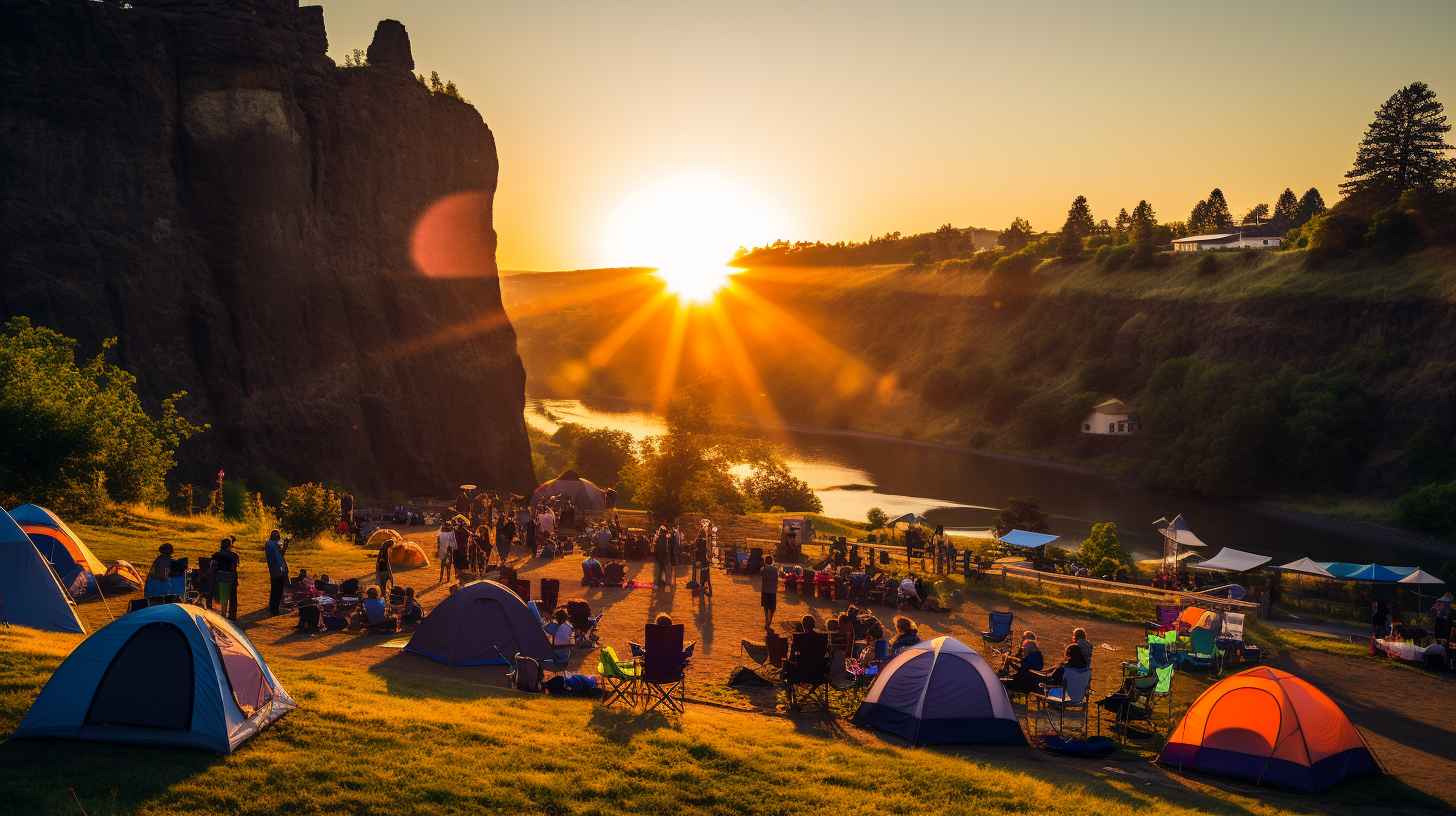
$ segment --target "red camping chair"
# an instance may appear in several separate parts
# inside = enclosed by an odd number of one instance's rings
[[[662,625],[650,624],[645,627],[645,654],[642,661],[639,682],[639,694],[647,712],[664,706],[671,712],[681,713],[685,712],[685,699],[686,681],[685,677],[686,659],[684,653],[684,624]]]

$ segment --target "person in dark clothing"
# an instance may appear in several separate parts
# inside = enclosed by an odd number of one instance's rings
[[[516,530],[516,526],[509,513],[504,513],[497,527],[496,548],[500,557],[500,562],[503,567],[507,563]]]
[[[265,558],[269,569],[270,583],[269,609],[271,614],[276,615],[280,614],[283,594],[290,578],[286,554],[289,543],[282,540],[280,531],[274,529],[265,545]]]
[[[376,583],[382,597],[388,597],[388,587],[394,583],[390,556],[393,540],[386,537],[379,549],[376,556]],[[457,533],[463,528],[457,528]]]
[[[537,534],[538,532],[536,518],[534,514],[527,514],[524,534],[526,549],[531,556],[537,555]]]
[[[219,550],[212,555],[214,588],[213,595],[219,604],[220,611],[230,620],[236,620],[237,616],[238,576],[240,561],[238,554],[233,550],[233,541],[229,536],[220,540]]]
[[[667,587],[672,585],[669,575],[671,555],[669,537],[665,526],[660,526],[656,532],[653,543],[653,551],[655,571],[654,578],[654,585],[659,588]]]
[[[1391,619],[1389,609],[1384,601],[1378,600],[1372,602],[1372,612],[1371,616],[1372,634],[1374,638],[1383,638],[1389,636]]]
[[[700,531],[693,544],[692,561],[695,574],[700,587],[705,595],[712,596],[711,576],[708,539],[706,532]]]
[[[1049,672],[1035,672],[1045,678],[1044,683],[1049,686],[1060,686],[1064,684],[1064,678],[1065,670],[1069,668],[1076,669],[1083,669],[1088,667],[1086,653],[1079,644],[1074,641],[1066,646],[1062,663]]]

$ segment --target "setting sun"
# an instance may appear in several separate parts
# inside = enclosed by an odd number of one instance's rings
[[[669,292],[685,302],[702,303],[709,301],[727,284],[734,270],[727,265],[737,247],[774,240],[790,231],[781,213],[744,187],[712,173],[696,172],[672,176],[635,190],[620,202],[606,223],[604,245],[614,264],[653,266]]]

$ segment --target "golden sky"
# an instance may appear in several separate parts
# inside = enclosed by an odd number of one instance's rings
[[[1318,186],[1330,203],[1375,107],[1403,83],[1426,80],[1449,105],[1456,105],[1456,2],[1096,3],[859,3],[616,3],[323,0],[333,58],[367,46],[379,18],[399,18],[410,32],[417,69],[455,81],[493,129],[502,163],[496,209],[500,268],[541,270],[649,263],[651,229],[638,222],[635,239],[623,238],[623,205],[696,179],[740,203],[734,212],[705,211],[702,232],[744,232],[730,243],[758,244],[776,237],[835,240],[931,229],[942,223],[1000,227],[1019,214],[1045,230],[1059,227],[1072,196],[1086,194],[1099,220],[1147,197],[1163,220],[1184,220],[1192,204],[1214,186],[1222,187],[1236,215],[1290,187]],[[699,207],[687,205],[668,228],[679,229]]]

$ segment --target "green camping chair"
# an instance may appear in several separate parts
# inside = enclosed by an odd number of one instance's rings
[[[1189,638],[1188,650],[1180,655],[1180,664],[1186,667],[1190,665],[1197,668],[1206,668],[1212,670],[1214,674],[1219,673],[1221,661],[1215,638],[1211,629],[1205,628],[1192,629]]]
[[[1123,661],[1122,666],[1124,678],[1147,676],[1151,674],[1150,649],[1144,646],[1136,647],[1137,661]]]
[[[1167,721],[1170,727],[1172,720],[1172,693],[1171,688],[1176,669],[1174,663],[1168,665],[1155,668],[1157,682],[1151,692],[1152,709],[1155,713],[1159,701],[1163,702]]]
[[[637,686],[639,670],[635,663],[620,663],[613,647],[603,645],[599,652],[598,671],[602,692],[602,702],[604,706],[610,706],[617,701],[622,701],[629,707],[635,707],[637,700]]]

